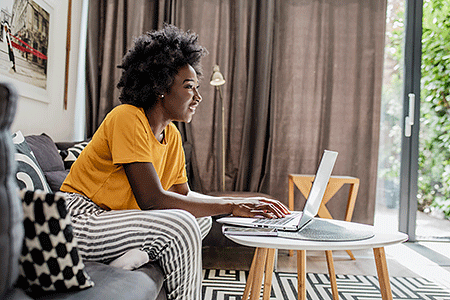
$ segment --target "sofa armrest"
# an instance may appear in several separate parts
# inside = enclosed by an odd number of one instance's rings
[[[22,220],[23,220],[22,204],[17,194],[17,183],[14,177],[15,168],[14,155],[15,151],[10,132],[10,126],[14,118],[17,101],[17,94],[12,86],[6,84],[0,83],[0,213],[0,275],[0,298],[3,298],[6,294],[10,294],[13,285],[17,278],[19,273],[19,259],[24,233]]]

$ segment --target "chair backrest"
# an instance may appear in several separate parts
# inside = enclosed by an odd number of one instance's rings
[[[14,176],[15,172],[15,163],[14,156],[15,150],[10,131],[10,127],[14,118],[17,104],[17,94],[11,85],[0,83],[0,214],[0,280],[0,299],[4,299],[5,295],[13,286],[19,274],[19,257],[23,241],[23,216],[22,205],[17,192],[18,188],[17,183]]]

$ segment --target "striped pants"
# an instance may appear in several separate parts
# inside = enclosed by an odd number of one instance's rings
[[[84,260],[90,261],[109,262],[119,257],[128,251],[134,249],[139,249],[148,253],[151,261],[157,261],[163,270],[165,277],[165,286],[169,299],[190,299],[195,300],[200,299],[202,274],[201,247],[202,238],[209,232],[212,222],[210,217],[196,219],[193,215],[183,210],[174,209],[168,210],[149,210],[145,211],[137,210],[106,211],[98,206],[89,199],[81,195],[73,193],[67,193],[66,202],[72,221],[73,230],[77,240],[79,252]]]

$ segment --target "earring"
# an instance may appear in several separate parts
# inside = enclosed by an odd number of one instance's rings
[[[160,94],[160,98],[164,98],[164,97],[163,93],[161,96]]]

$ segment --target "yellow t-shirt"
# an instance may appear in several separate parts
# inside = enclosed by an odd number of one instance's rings
[[[166,191],[173,185],[187,182],[185,166],[185,158],[180,133],[172,122],[165,129],[165,137],[163,143],[158,142],[153,133],[146,117],[143,109],[130,105],[124,104],[116,107],[107,115],[89,143],[72,166],[69,174],[60,189],[65,192],[75,192],[86,196],[102,208],[114,210],[131,209],[139,209],[124,169],[123,164],[138,162],[152,162],[163,187]]]

